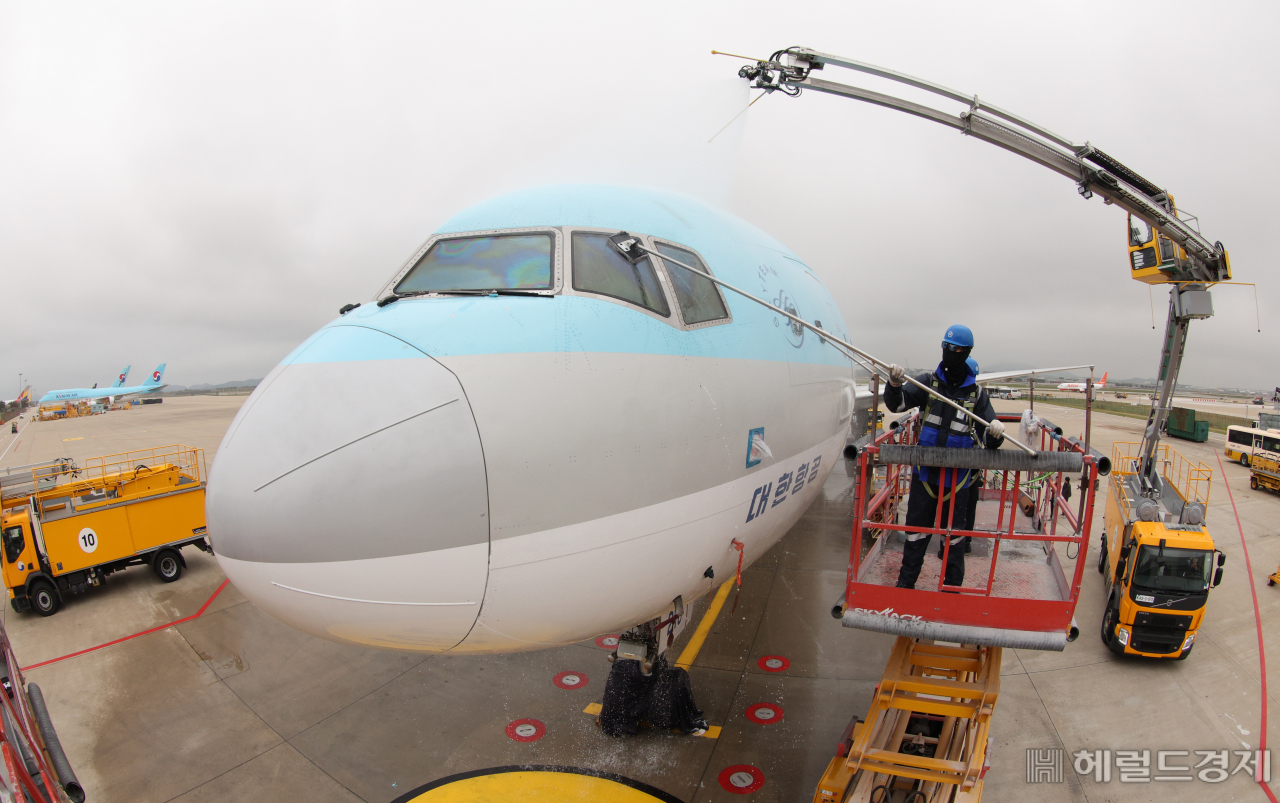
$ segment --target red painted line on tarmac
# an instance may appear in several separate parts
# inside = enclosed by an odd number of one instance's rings
[[[1259,750],[1266,752],[1268,710],[1267,681],[1265,665],[1265,654],[1259,607],[1246,543],[1242,526],[1221,458],[1215,450],[1215,456],[1219,464],[1221,477],[1226,488],[1236,521],[1241,540],[1254,608],[1258,639],[1261,686],[1261,730]],[[1271,802],[1277,803],[1277,799],[1267,783],[1260,778],[1255,778]]]
[[[222,583],[195,614],[175,620],[163,625],[158,626],[91,647],[21,668],[24,672],[32,669],[59,662],[108,647],[113,645],[168,628],[200,617],[230,581],[225,579]]]

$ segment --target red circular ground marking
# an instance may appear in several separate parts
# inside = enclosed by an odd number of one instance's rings
[[[725,768],[718,776],[718,780],[723,789],[734,794],[748,794],[759,790],[765,784],[765,777],[759,769],[750,765],[734,765]]]
[[[565,689],[574,689],[581,688],[587,685],[589,679],[584,673],[576,671],[563,671],[554,676],[553,682],[558,688]]]
[[[506,735],[513,740],[520,742],[533,742],[542,738],[546,732],[545,726],[541,721],[534,719],[520,719],[512,722],[505,729]]]
[[[758,666],[763,670],[769,672],[780,672],[786,670],[790,665],[789,660],[781,656],[766,655],[761,657],[758,662]]]
[[[779,706],[767,703],[757,703],[747,708],[745,712],[746,717],[751,721],[758,724],[773,724],[783,719],[784,715],[783,709]]]
[[[616,634],[611,634],[598,637],[595,640],[595,644],[602,649],[613,650],[617,648],[619,641],[619,636]]]

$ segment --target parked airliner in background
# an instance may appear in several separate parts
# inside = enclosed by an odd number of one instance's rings
[[[142,385],[130,387],[123,386],[131,366],[127,366],[109,388],[100,389],[96,387],[85,389],[71,389],[51,391],[40,398],[39,403],[45,404],[75,401],[95,401],[103,399],[111,399],[116,400],[158,392],[166,386],[161,382],[166,365],[161,363]]]
[[[1085,392],[1088,383],[1082,382],[1066,382],[1058,385],[1057,390],[1080,392]],[[1102,389],[1106,386],[1107,376],[1107,372],[1104,372],[1102,379],[1094,385],[1094,389]]]
[[[6,407],[15,403],[20,404],[25,402],[29,404],[31,392],[29,384],[23,390],[17,398],[12,400],[6,400],[0,401],[0,407]]]
[[[869,409],[869,390],[855,388],[853,364],[830,343],[775,313],[659,258],[629,264],[607,242],[623,229],[663,256],[697,266],[847,340],[848,328],[828,290],[800,257],[766,233],[729,214],[677,195],[608,185],[541,187],[500,196],[463,211],[438,229],[364,306],[349,305],[273,369],[244,404],[221,443],[207,489],[209,534],[223,572],[256,606],[289,625],[334,641],[416,652],[507,652],[563,645],[651,620],[679,599],[688,602],[735,575],[741,547],[745,568],[768,551],[814,500],[845,445],[857,407]]]

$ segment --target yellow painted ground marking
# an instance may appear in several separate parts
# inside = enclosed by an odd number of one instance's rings
[[[62,439],[63,442],[80,440],[84,438],[82,437],[74,437],[72,438],[68,438]]]
[[[587,705],[583,712],[589,715],[595,716],[600,714],[602,710],[602,704],[593,702]]]
[[[690,640],[682,652],[676,663],[677,667],[687,669],[692,665],[704,643],[734,583],[733,579],[722,584]]]
[[[461,778],[436,786],[409,799],[415,803],[476,803],[480,801],[509,801],[518,800],[524,803],[562,803],[566,801],[609,801],[613,803],[648,803],[675,799],[658,793],[653,794],[618,780],[569,772],[554,772],[531,770],[517,770]]]

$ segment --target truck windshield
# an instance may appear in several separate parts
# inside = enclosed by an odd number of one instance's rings
[[[1160,546],[1144,545],[1139,551],[1133,578],[1133,585],[1147,589],[1169,592],[1184,592],[1203,593],[1209,588],[1213,561],[1212,551],[1183,549],[1164,547],[1163,552],[1163,562],[1160,562]]]
[[[551,235],[538,233],[450,238],[437,241],[399,283],[394,290],[396,294],[505,289],[551,290],[553,280]]]

